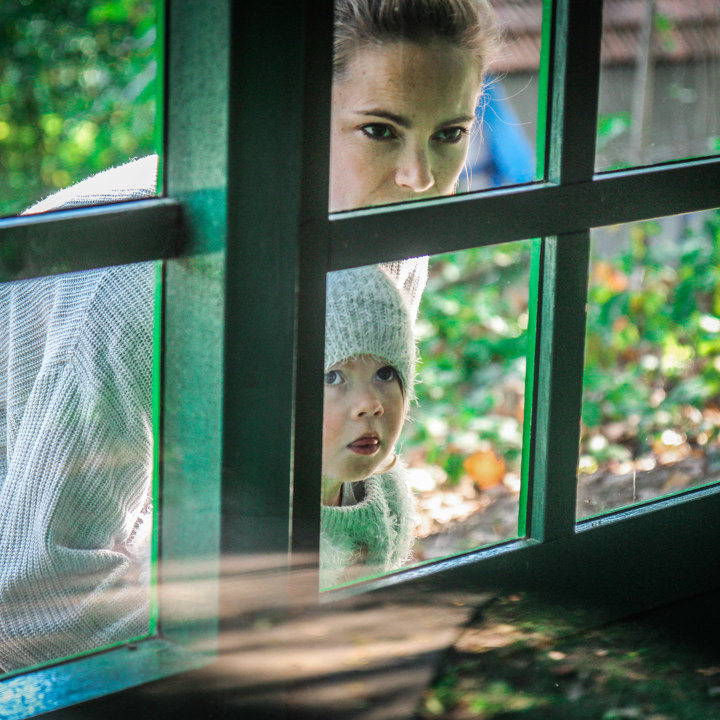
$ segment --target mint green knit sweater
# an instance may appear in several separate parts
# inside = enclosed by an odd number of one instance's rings
[[[364,498],[356,504],[340,506],[323,506],[321,518],[320,571],[320,584],[323,589],[347,581],[399,568],[410,559],[413,541],[413,529],[415,522],[414,505],[406,470],[397,466],[385,474],[373,476],[364,481]]]

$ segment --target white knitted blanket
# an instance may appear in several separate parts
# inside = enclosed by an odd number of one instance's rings
[[[147,263],[9,283],[0,285],[0,579],[0,669],[13,670],[127,640],[149,631],[150,543],[152,523],[152,371],[155,265]],[[152,156],[98,175],[35,205],[28,213],[145,197],[155,194],[157,158]]]

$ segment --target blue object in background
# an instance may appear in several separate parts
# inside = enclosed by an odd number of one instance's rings
[[[533,148],[524,131],[522,124],[507,98],[500,81],[491,78],[487,84],[477,112],[480,129],[473,137],[468,157],[469,183],[465,189],[474,190],[491,187],[531,182],[535,179],[535,154]]]

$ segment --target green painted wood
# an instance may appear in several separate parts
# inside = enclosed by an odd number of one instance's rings
[[[164,281],[164,264],[158,261],[155,266],[155,279],[152,374],[152,435],[154,439],[153,446],[153,474],[152,495],[153,519],[150,554],[151,558],[150,579],[150,591],[149,636],[155,636],[158,631],[159,608],[158,599],[158,575],[160,524],[160,515],[161,499],[160,492],[162,472],[162,462],[161,447],[163,411],[163,337]]]
[[[177,201],[166,199],[151,199],[110,205],[10,218],[0,220],[0,282],[85,270],[93,268],[170,258],[176,254],[179,240],[180,207]]]
[[[209,663],[209,658],[199,653],[191,653],[163,640],[155,639],[136,643],[132,643],[84,657],[67,663],[62,663],[5,679],[0,685],[0,710],[3,720],[21,720],[61,708],[94,699],[170,675],[200,667]],[[71,711],[65,717],[73,716]]]
[[[295,350],[295,380],[292,474],[291,537],[292,561],[294,565],[307,563],[307,553],[317,553],[320,530],[321,450],[323,399],[324,338],[325,330],[325,289],[330,228],[328,214],[330,134],[330,97],[332,77],[332,36],[333,4],[331,0],[304,3],[304,53],[303,136],[313,140],[302,144],[300,192],[300,212],[298,225],[297,314]]]
[[[226,551],[240,554],[271,553],[287,563],[290,544],[290,523],[299,247],[298,224],[301,212],[304,23],[303,4],[268,6],[256,3],[235,3],[231,13],[231,58],[229,82],[228,208],[227,286],[225,296],[225,332],[223,545]]]
[[[487,548],[327,593],[327,600],[345,598],[360,592],[374,591],[378,603],[391,599],[398,591],[420,596],[424,593],[447,593],[451,602],[452,592],[531,593],[562,608],[575,606],[594,610],[607,620],[637,612],[717,587],[716,569],[720,560],[720,546],[716,519],[720,508],[720,486],[717,485],[579,523],[577,533],[543,543],[532,540],[519,540]]]
[[[372,208],[333,215],[331,225],[330,268],[334,269],[427,253],[432,254],[541,236],[581,232],[588,228],[709,209],[720,206],[720,159],[713,158],[597,175],[594,179],[567,185],[537,184],[378,208]]]
[[[162,473],[160,513],[159,628],[163,636],[185,647],[212,647],[216,639],[219,598],[218,575],[219,571],[222,456],[223,356],[226,220],[226,174],[229,42],[227,19],[230,4],[224,0],[180,0],[167,3],[168,41],[165,113],[166,141],[164,171],[166,192],[183,204],[182,249],[179,257],[166,263],[163,324],[163,435],[161,439]]]
[[[536,377],[538,373],[538,353],[537,332],[541,305],[540,300],[542,284],[543,245],[541,239],[530,240],[530,265],[528,295],[528,316],[525,383],[523,417],[523,430],[521,472],[521,485],[518,504],[518,537],[525,537],[530,527],[528,505],[531,497],[530,480],[534,465],[533,419],[536,405]]]
[[[543,248],[541,297],[538,327],[535,394],[532,432],[533,462],[530,472],[529,536],[540,541],[549,541],[573,534],[575,529],[576,475],[579,441],[582,388],[589,252],[589,233],[545,239]]]
[[[598,98],[599,87],[602,20],[602,0],[556,0],[554,10],[554,30],[552,35],[553,75],[551,86],[550,143],[548,155],[548,179],[553,182],[573,183],[591,178],[594,172]]]
[[[543,180],[547,179],[548,165],[547,149],[549,145],[549,132],[551,125],[549,114],[551,107],[549,100],[552,95],[551,90],[553,78],[553,59],[550,49],[554,46],[553,42],[554,20],[554,5],[553,0],[543,0],[542,7],[542,20],[540,58],[538,82],[538,101],[536,139],[536,165],[535,180]]]

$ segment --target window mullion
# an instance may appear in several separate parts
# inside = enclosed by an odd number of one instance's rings
[[[529,536],[545,542],[574,533],[575,523],[577,453],[581,407],[589,246],[589,225],[577,232],[546,238],[542,251],[542,279],[538,328],[537,377],[533,431],[533,469],[530,480]],[[602,20],[602,0],[558,0],[553,5],[551,100],[548,167],[548,181],[564,186],[591,181],[594,173]]]
[[[305,34],[304,57],[305,72],[302,123],[303,137],[308,139],[302,143],[300,195],[300,220],[298,232],[297,318],[295,348],[295,381],[293,415],[293,468],[291,546],[296,561],[303,562],[305,553],[317,553],[320,535],[321,453],[323,398],[322,370],[324,363],[325,331],[325,291],[330,229],[328,213],[330,119],[330,105],[332,74],[333,0],[317,0],[302,3],[305,9]]]
[[[164,279],[162,471],[160,522],[159,625],[164,637],[184,645],[213,638],[217,620],[217,592],[213,592],[219,551],[224,307],[226,220],[225,208],[226,186],[228,48],[227,29],[228,3],[224,0],[169,0],[167,6],[164,175],[167,194],[182,203],[181,256],[166,263]]]
[[[228,223],[223,450],[223,551],[243,558],[261,553],[271,562],[283,566],[288,562],[291,539],[291,484],[293,465],[296,359],[298,352],[298,310],[299,298],[307,299],[307,278],[315,276],[308,258],[300,259],[301,235],[312,245],[313,236],[309,228],[303,229],[303,162],[310,149],[304,149],[303,136],[305,51],[305,2],[268,6],[257,3],[233,3],[231,14],[231,48],[228,159]],[[317,444],[321,435],[321,411],[304,420],[317,429],[312,443]],[[319,358],[317,337],[308,354]],[[324,283],[324,252],[319,259],[319,272]],[[327,216],[327,194],[323,198],[323,217]],[[314,448],[307,449],[312,461]]]
[[[578,232],[587,228],[715,208],[720,204],[720,158],[705,158],[646,168],[638,168],[612,173],[604,173],[581,182],[559,185],[545,183],[410,203],[398,206],[367,209],[333,215],[330,225],[331,239],[330,266],[335,269],[414,255],[455,251],[478,246],[550,235]]]
[[[533,462],[529,514],[529,536],[544,541],[572,534],[575,527],[576,477],[582,385],[589,249],[589,231],[548,238],[544,242],[539,328],[539,340],[536,353],[537,377],[533,434]]]
[[[552,182],[573,183],[591,178],[594,171],[597,116],[600,70],[600,55],[602,28],[602,0],[559,0],[554,4],[553,53],[553,69],[550,126],[550,145],[548,163],[548,179]]]

